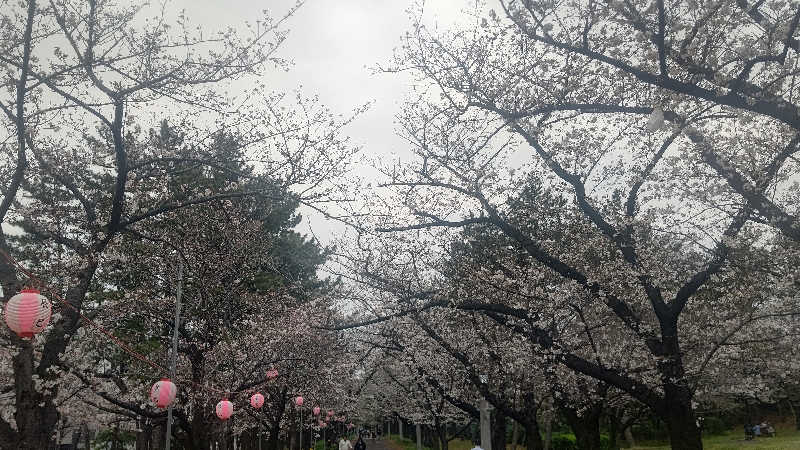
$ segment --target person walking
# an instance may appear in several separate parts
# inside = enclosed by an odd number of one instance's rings
[[[350,442],[346,437],[347,436],[342,436],[339,442],[338,446],[338,450],[352,450],[352,446]]]
[[[359,435],[359,436],[356,443],[354,447],[354,450],[366,450],[366,445],[361,435]]]

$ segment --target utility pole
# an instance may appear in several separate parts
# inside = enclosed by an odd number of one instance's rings
[[[482,450],[491,450],[491,424],[489,407],[488,402],[485,398],[481,398],[480,403],[480,423],[481,445]]]
[[[479,404],[480,416],[480,445],[483,450],[491,450],[491,422],[489,406],[488,402],[485,397],[482,396]],[[488,381],[488,376],[485,374],[480,374],[480,383],[485,386]]]
[[[178,339],[178,330],[180,322],[181,297],[182,293],[183,269],[183,260],[180,254],[178,256],[178,277],[176,293],[176,298],[175,319],[173,333],[173,341],[170,368],[170,377],[173,381],[175,377],[177,355]],[[166,434],[165,450],[171,450],[171,432],[173,417],[173,403],[169,404],[168,411]]]

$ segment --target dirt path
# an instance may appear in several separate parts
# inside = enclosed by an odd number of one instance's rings
[[[366,443],[367,450],[402,450],[402,447],[400,445],[393,441],[385,439],[377,440],[369,439],[365,441]]]

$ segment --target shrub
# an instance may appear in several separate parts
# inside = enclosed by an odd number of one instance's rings
[[[703,432],[708,435],[719,435],[723,434],[727,431],[728,427],[723,420],[717,417],[705,417],[703,421]]]
[[[577,441],[575,435],[571,433],[559,433],[554,435],[553,433],[551,449],[554,450],[577,450],[578,448]],[[600,448],[604,450],[611,450],[610,437],[606,434],[600,434]]]
[[[552,441],[551,450],[577,450],[577,444],[575,436],[572,434],[554,434],[552,437]]]

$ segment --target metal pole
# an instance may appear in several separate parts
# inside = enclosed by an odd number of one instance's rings
[[[303,450],[303,421],[302,404],[300,407],[300,431],[299,446],[299,450]]]
[[[179,254],[178,269],[178,277],[176,293],[176,298],[175,319],[173,333],[173,341],[170,368],[170,378],[174,380],[176,368],[178,337],[178,330],[180,322],[180,315],[183,273],[183,260]],[[173,406],[171,402],[168,408],[168,412],[166,432],[166,437],[165,450],[170,450],[171,446],[171,432],[173,417]]]
[[[261,450],[262,450],[262,433],[261,428],[262,430],[262,425],[260,419],[259,420],[258,440],[258,449]]]
[[[480,402],[480,424],[481,446],[482,450],[492,450],[491,445],[491,426],[488,402],[485,398],[482,398]]]

